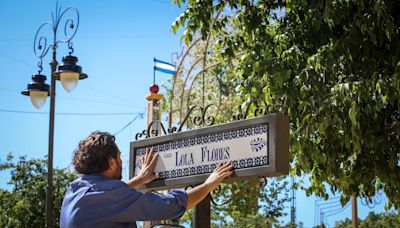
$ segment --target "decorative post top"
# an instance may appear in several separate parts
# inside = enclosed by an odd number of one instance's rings
[[[161,94],[158,94],[159,88],[160,87],[156,84],[151,84],[150,89],[150,94],[148,94],[144,97],[149,101],[159,101],[163,99],[165,97]]]

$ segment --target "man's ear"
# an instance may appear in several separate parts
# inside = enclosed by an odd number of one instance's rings
[[[108,160],[109,169],[114,169],[116,166],[116,160],[112,157],[111,156]]]

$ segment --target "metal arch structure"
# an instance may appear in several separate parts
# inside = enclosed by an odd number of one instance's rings
[[[196,38],[189,44],[187,48],[183,48],[180,54],[177,54],[176,69],[176,73],[173,77],[171,94],[169,103],[168,120],[168,125],[170,129],[176,113],[178,114],[179,123],[182,123],[184,118],[193,106],[190,105],[191,99],[191,94],[194,84],[201,78],[201,104],[197,104],[204,108],[207,104],[205,96],[206,88],[206,73],[211,70],[216,68],[221,62],[214,63],[208,66],[208,62],[210,49],[210,44],[213,39],[214,38],[209,34],[203,43],[201,38]],[[186,63],[191,56],[193,49],[201,45],[204,45],[204,50],[201,50],[202,53],[200,57],[196,58],[193,63]],[[221,7],[218,11],[216,15],[210,23],[212,27],[218,20],[223,11],[224,7]],[[217,85],[218,90],[214,92],[218,92],[217,102],[212,102],[220,106],[221,102],[221,97],[219,85]],[[174,99],[178,99],[177,106],[173,103]],[[181,76],[184,82],[180,83],[179,80]],[[188,68],[185,73],[185,67]]]
[[[208,64],[211,42],[213,39],[210,34],[203,43],[200,38],[195,39],[189,44],[187,48],[183,48],[179,56],[176,52],[176,74],[173,75],[172,86],[169,103],[168,118],[168,125],[166,128],[161,120],[152,121],[145,130],[135,135],[136,140],[181,132],[184,128],[189,126],[194,127],[200,127],[211,126],[216,123],[216,116],[210,115],[210,109],[216,110],[216,114],[221,116],[221,119],[226,123],[247,119],[250,115],[251,108],[255,109],[252,116],[256,117],[262,115],[266,115],[272,111],[276,111],[277,107],[269,105],[264,100],[249,101],[246,106],[243,113],[239,113],[231,116],[220,107],[221,103],[221,96],[219,84],[216,85],[218,95],[216,100],[209,102],[206,99],[206,73],[222,64],[219,62]],[[201,83],[201,100],[200,104],[191,105],[192,94],[195,83]],[[203,44],[205,49],[200,51],[202,54],[191,63],[187,63],[192,56],[190,51]],[[224,7],[221,7],[211,24],[217,23],[216,22],[223,11]],[[173,126],[173,119],[178,119],[178,126]],[[268,181],[263,181],[260,185],[265,186]],[[217,204],[216,201],[212,200],[213,203]]]
[[[179,108],[174,108],[172,103],[175,97],[174,93],[171,94],[168,116],[168,127],[164,126],[163,121],[159,120],[152,121],[147,127],[148,128],[134,135],[136,140],[144,139],[163,135],[167,135],[180,132],[191,123],[191,127],[198,127],[213,126],[216,122],[216,116],[211,115],[209,111],[213,108],[217,110],[217,115],[220,115],[225,122],[230,123],[249,118],[250,116],[255,117],[266,115],[274,111],[279,110],[280,107],[268,104],[263,100],[256,100],[247,102],[243,109],[243,112],[230,116],[218,105],[214,103],[204,103],[201,105],[186,106],[186,112],[184,112],[185,86],[189,80],[191,72],[200,61],[205,59],[206,57],[195,60],[194,65],[189,66],[188,73],[184,80],[184,85],[180,85],[183,87],[179,97]],[[217,66],[220,63],[218,63],[208,66],[203,65],[203,67],[194,77],[189,86],[189,91],[186,95],[186,104],[190,104],[190,93],[196,80],[199,80],[199,75]],[[182,51],[177,64],[177,74],[182,74],[183,63],[190,50],[197,44],[199,43],[200,39],[197,39],[189,46],[187,50]],[[221,206],[229,202],[231,198],[221,203],[211,197],[211,202],[217,206]],[[173,114],[177,112],[179,121],[178,126],[173,126]],[[177,75],[174,74],[173,87],[172,91],[174,92],[176,87],[179,86],[177,82]],[[267,183],[266,179],[264,178],[259,187],[265,187]],[[205,86],[202,89],[202,102],[206,102],[204,98],[204,94]],[[204,85],[204,74],[202,78],[203,83]],[[219,96],[218,104],[221,101]],[[214,194],[218,194],[217,190]]]
[[[364,197],[360,199],[363,206],[367,206],[368,208],[372,209],[377,205],[381,204],[383,200],[383,193],[384,192],[380,191],[372,197]]]
[[[314,225],[318,225],[327,224],[328,222],[328,218],[342,212],[346,209],[351,205],[350,201],[346,203],[343,207],[340,201],[340,196],[333,196],[335,197],[331,197],[327,200],[317,199],[315,202],[314,221]],[[363,206],[367,206],[368,208],[372,209],[377,205],[378,205],[382,202],[383,194],[382,192],[378,192],[377,194],[372,197],[366,197],[360,198],[361,203]]]
[[[172,79],[172,89],[169,95],[167,126],[160,120],[153,121],[148,124],[147,128],[135,135],[135,140],[147,139],[159,136],[172,136],[181,132],[187,129],[209,127],[219,123],[234,123],[254,117],[264,116],[282,109],[278,106],[267,104],[266,100],[259,100],[249,101],[243,106],[241,113],[234,114],[228,110],[224,110],[221,106],[222,97],[220,85],[217,78],[206,74],[215,69],[223,62],[213,61],[209,61],[211,45],[213,38],[210,34],[203,42],[200,38],[194,39],[186,48],[183,48],[179,56],[176,52],[176,73]],[[217,197],[214,199],[210,197],[212,203],[219,206],[229,203],[232,197],[226,199],[222,201]],[[224,7],[221,7],[212,21],[210,22],[211,26],[216,23],[219,17],[223,12]],[[193,58],[191,51],[197,47],[205,48],[200,50],[201,56]],[[211,88],[216,96],[207,100],[206,90]],[[217,83],[212,86],[206,85],[206,76]],[[267,186],[267,181],[265,176],[259,184],[261,188]],[[192,100],[194,94],[200,95],[199,102],[194,104]],[[134,160],[131,143],[131,166]],[[195,218],[195,227],[202,227],[201,222],[197,223]],[[221,189],[219,189],[212,194],[218,195]],[[130,178],[133,175],[132,166],[130,169]],[[193,89],[198,85],[199,90]],[[234,57],[241,57],[240,53]],[[173,122],[177,119],[177,123]],[[190,184],[185,186],[191,186]],[[284,116],[280,113],[278,114]]]
[[[314,221],[314,225],[318,225],[324,223],[326,223],[327,217],[339,213],[349,206],[350,204],[351,203],[347,203],[343,208],[340,201],[340,196],[333,196],[335,197],[330,197],[328,200],[318,199],[315,202]]]

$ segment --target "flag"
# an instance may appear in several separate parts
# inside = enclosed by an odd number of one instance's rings
[[[171,74],[175,74],[176,72],[175,65],[165,62],[158,60],[154,58],[154,70],[157,70],[166,73]]]

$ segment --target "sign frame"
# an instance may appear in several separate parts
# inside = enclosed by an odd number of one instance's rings
[[[287,175],[289,171],[289,122],[286,116],[281,113],[274,113],[263,116],[217,125],[165,135],[134,141],[130,143],[130,153],[129,176],[130,180],[135,175],[134,171],[136,162],[136,156],[135,152],[137,148],[149,147],[163,143],[206,135],[238,129],[245,128],[253,125],[268,124],[267,138],[268,154],[268,164],[262,166],[243,168],[234,171],[231,177],[227,178],[225,181],[229,181],[246,178],[257,177],[269,177],[274,176]],[[210,173],[204,173],[195,175],[164,179],[157,179],[150,183],[144,185],[139,189],[144,191],[155,190],[161,190],[179,188],[190,186],[194,186],[203,182],[207,179]]]

